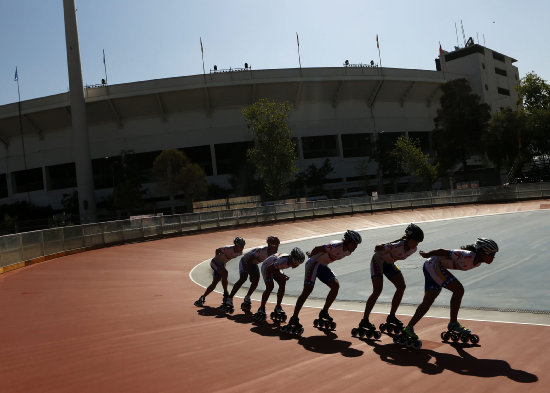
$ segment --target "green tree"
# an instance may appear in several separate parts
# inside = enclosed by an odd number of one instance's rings
[[[533,72],[527,73],[525,77],[521,78],[520,82],[516,89],[518,93],[518,104],[520,104],[527,113],[532,113],[538,110],[546,109],[550,109],[550,87],[545,81],[532,71]]]
[[[443,173],[450,170],[457,164],[462,164],[462,168],[465,174],[467,173],[467,158],[475,154],[481,153],[481,137],[486,131],[491,117],[489,104],[481,103],[478,95],[473,93],[468,81],[464,79],[457,79],[441,85],[443,93],[440,100],[441,106],[438,110],[435,120],[435,128],[432,135],[433,145],[437,153],[437,160]]]
[[[394,193],[397,189],[396,182],[400,168],[391,153],[392,153],[398,134],[381,131],[373,135],[374,141],[370,159],[375,161],[377,165],[377,180],[378,184],[377,191],[380,196],[384,193],[384,177],[389,177],[393,186]]]
[[[207,191],[206,176],[204,171],[198,164],[192,163],[188,157],[178,149],[167,149],[157,156],[153,164],[153,171],[158,181],[165,187],[168,192],[171,204],[171,212],[175,215],[175,196],[178,191],[183,191],[186,202],[186,207],[188,211],[192,211],[192,203],[193,199],[205,194]]]
[[[322,194],[324,191],[324,184],[328,175],[333,171],[333,167],[329,158],[324,160],[322,165],[318,167],[312,164],[307,168],[299,173],[292,184],[292,188],[300,195],[305,195],[306,197],[311,194]]]
[[[297,171],[295,164],[297,159],[295,143],[291,138],[290,129],[287,121],[291,106],[288,102],[279,103],[265,99],[261,99],[254,104],[244,107],[242,112],[248,128],[252,130],[254,137],[254,146],[247,151],[248,160],[254,165],[257,174],[263,181],[266,193],[275,199],[280,198]]]
[[[401,168],[405,173],[422,178],[425,186],[431,189],[431,187],[437,178],[439,164],[433,165],[430,163],[429,154],[424,154],[420,148],[420,140],[411,138],[404,136],[400,136],[395,143],[395,146],[392,152],[392,155],[399,164]]]

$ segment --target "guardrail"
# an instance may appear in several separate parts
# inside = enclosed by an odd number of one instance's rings
[[[370,197],[360,197],[304,202],[292,204],[275,204],[249,208],[167,216],[159,216],[64,227],[0,236],[0,273],[25,265],[25,261],[44,259],[81,249],[90,249],[128,242],[142,241],[157,237],[170,236],[192,232],[237,226],[333,215],[371,212],[396,209],[429,207],[475,203],[508,202],[521,200],[550,198],[550,183],[534,183],[464,190],[450,190],[384,195],[375,200]]]

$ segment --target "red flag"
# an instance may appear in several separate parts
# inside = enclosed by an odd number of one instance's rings
[[[444,52],[442,48],[441,43],[439,43],[439,52],[440,54],[444,54]]]
[[[379,50],[379,45],[378,34],[376,36],[377,47]]]

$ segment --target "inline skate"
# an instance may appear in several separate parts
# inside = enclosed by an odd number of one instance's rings
[[[398,334],[394,335],[393,339],[394,343],[398,344],[414,349],[420,349],[422,345],[422,341],[418,340],[418,336],[416,335],[412,326],[407,326]]]
[[[202,307],[203,306],[205,302],[205,298],[204,295],[201,295],[198,300],[197,299],[194,303],[194,305],[198,307]]]
[[[301,335],[304,331],[303,327],[299,322],[299,318],[294,316],[292,316],[289,321],[287,325],[281,326],[280,331],[281,329],[281,332],[293,335]]]
[[[363,318],[360,322],[358,327],[351,330],[351,333],[354,338],[358,336],[361,338],[365,337],[368,339],[372,338],[379,339],[381,336],[381,332],[376,330],[375,325],[369,322],[368,318]]]
[[[336,324],[333,320],[333,319],[328,313],[328,311],[322,310],[321,310],[319,314],[319,318],[314,320],[313,322],[313,326],[317,328],[322,329],[335,330],[336,326]]]
[[[466,344],[469,340],[474,345],[479,343],[479,336],[471,333],[470,329],[468,329],[462,326],[456,321],[448,323],[447,331],[441,332],[441,338],[443,342],[447,342],[451,340],[455,343],[459,341],[459,340]]]
[[[217,308],[229,314],[231,314],[234,312],[233,301],[232,303],[232,298],[228,297],[224,297],[224,299],[222,302],[222,304]]]
[[[245,297],[242,304],[241,305],[241,310],[245,312],[250,312],[251,310],[251,302],[250,298]]]
[[[277,322],[282,322],[284,323],[286,321],[287,317],[286,313],[284,311],[281,306],[276,306],[274,310],[270,315],[272,321]]]
[[[261,322],[265,322],[267,318],[265,310],[266,309],[260,308],[252,317],[254,321],[259,323]]]
[[[402,331],[403,327],[403,323],[393,315],[389,314],[387,318],[385,323],[379,324],[379,328],[382,333],[386,333],[390,335],[393,334],[398,334]]]

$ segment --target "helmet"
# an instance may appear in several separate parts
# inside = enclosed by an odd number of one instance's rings
[[[352,242],[356,244],[360,244],[362,241],[361,235],[357,232],[353,230],[347,230],[344,235],[344,240],[346,240]]]
[[[488,254],[491,253],[495,253],[499,251],[498,246],[495,241],[485,238],[477,238],[477,239],[474,245],[476,251],[480,251]]]
[[[407,227],[405,231],[406,236],[411,239],[415,240],[419,242],[422,242],[424,238],[424,234],[421,228],[415,224],[411,222]]]
[[[296,247],[292,249],[292,250],[290,253],[290,258],[295,261],[296,261],[301,264],[302,263],[303,263],[305,259],[305,255],[303,251],[300,248]]]
[[[237,246],[239,246],[244,247],[245,245],[245,241],[244,239],[240,237],[236,237],[234,240],[234,244]]]
[[[266,241],[268,245],[279,245],[280,243],[280,239],[279,241],[278,237],[273,236],[269,236]]]

